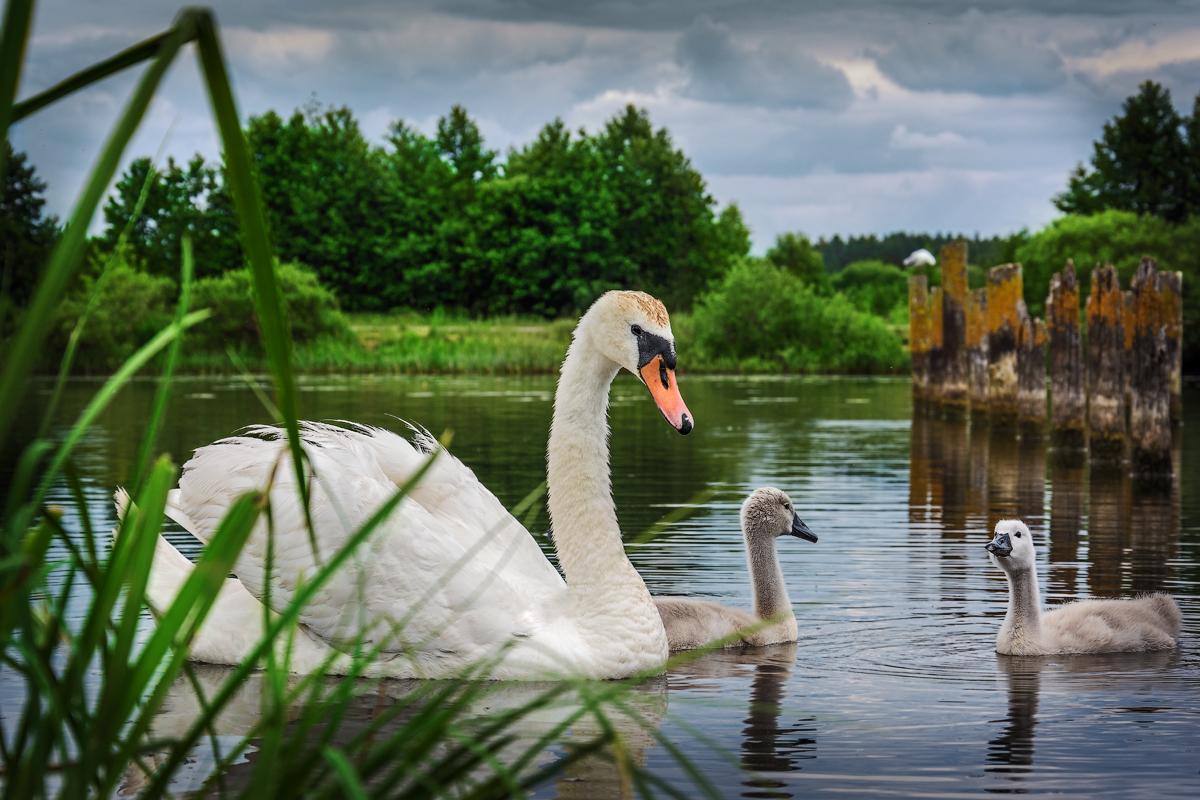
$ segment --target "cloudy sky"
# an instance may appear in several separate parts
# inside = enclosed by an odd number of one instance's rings
[[[462,103],[478,121],[490,146],[502,150],[527,142],[552,117],[593,130],[628,102],[645,107],[692,158],[720,203],[739,203],[761,251],[783,230],[800,230],[814,236],[909,229],[999,233],[1041,225],[1056,215],[1050,200],[1076,162],[1086,158],[1101,125],[1144,78],[1164,82],[1183,111],[1200,91],[1200,0],[1008,0],[962,4],[944,0],[841,0],[729,2],[722,0],[412,0],[215,0],[243,115],[294,108],[311,100],[352,107],[369,137],[379,138],[392,120],[402,118],[430,133],[452,103]],[[43,0],[39,4],[21,94],[26,95],[169,24],[176,0]],[[122,76],[21,123],[13,135],[48,181],[52,210],[64,215],[132,85],[133,76]],[[129,155],[215,155],[218,148],[191,53],[173,69]]]

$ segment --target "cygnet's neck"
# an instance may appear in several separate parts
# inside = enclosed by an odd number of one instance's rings
[[[775,537],[746,530],[746,545],[748,564],[751,577],[755,615],[761,619],[785,619],[794,614],[776,552]]]
[[[586,316],[576,333],[563,364],[556,392],[547,458],[548,478],[548,506],[556,552],[572,594],[602,592],[614,582],[635,584],[649,603],[649,594],[642,580],[626,556],[611,495],[607,415],[609,389],[619,367],[595,350],[583,330],[588,321]]]
[[[1009,587],[1009,602],[1005,623],[1013,636],[1036,638],[1040,633],[1041,602],[1035,565],[1014,565],[1005,571]]]

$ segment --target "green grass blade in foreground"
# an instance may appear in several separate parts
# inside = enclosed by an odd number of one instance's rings
[[[184,235],[181,245],[182,251],[181,286],[174,319],[174,324],[179,333],[170,343],[162,373],[155,394],[148,423],[143,433],[139,452],[133,473],[132,487],[136,490],[140,486],[146,469],[150,462],[166,410],[170,387],[183,339],[182,323],[188,313],[193,276],[193,252],[190,236]]]
[[[32,22],[33,5],[32,0],[7,0],[3,20],[3,27],[0,31],[0,137],[7,140],[9,127],[14,120],[13,114],[16,95],[19,87],[20,77]],[[0,147],[0,186],[7,175],[6,151]]]
[[[277,403],[286,431],[313,551],[316,552],[298,423],[299,413],[295,377],[292,365],[291,344],[282,298],[278,285],[261,196],[230,84],[220,43],[211,13],[201,13],[196,16],[197,48],[200,65],[224,149],[227,182],[232,194],[242,237],[242,243],[253,277],[255,303],[264,345],[276,385]]]
[[[161,708],[165,695],[186,662],[189,644],[213,606],[220,589],[258,518],[265,502],[263,495],[249,494],[236,499],[222,520],[173,602],[157,620],[154,631],[142,649],[130,673],[128,688],[129,697],[140,702],[141,708],[117,748],[116,763],[128,763],[142,745],[152,720]],[[177,765],[156,775],[159,796],[167,789],[167,782],[174,774]],[[211,728],[218,710],[207,707],[201,720],[200,735]],[[134,707],[126,704],[124,718],[128,718]],[[151,569],[152,560],[138,568]],[[147,690],[151,693],[142,700]],[[146,795],[155,796],[155,790]]]
[[[137,502],[126,510],[126,519],[119,527],[110,564],[103,572],[87,622],[86,636],[81,638],[71,652],[72,667],[67,674],[78,681],[76,691],[85,691],[83,675],[91,661],[91,654],[107,633],[110,624],[115,624],[115,634],[101,653],[102,679],[95,712],[89,720],[86,740],[82,744],[77,768],[68,774],[66,794],[70,795],[72,787],[79,791],[90,783],[104,784],[99,778],[108,759],[109,750],[120,737],[130,709],[139,697],[129,684],[130,656],[141,611],[155,545],[161,528],[168,492],[174,481],[175,468],[164,458],[159,461]],[[125,602],[113,618],[113,609],[120,596]]]
[[[341,750],[328,745],[323,751],[323,755],[332,766],[338,775],[344,795],[352,800],[367,800],[367,794],[354,769]]]
[[[0,370],[0,452],[7,443],[30,373],[51,325],[56,308],[82,262],[88,228],[97,208],[114,176],[126,147],[132,138],[170,64],[182,46],[192,35],[190,17],[185,13],[162,43],[157,56],[148,66],[104,147],[65,228],[52,252],[21,325],[9,345],[4,365]]]
[[[280,633],[298,621],[300,612],[336,570],[346,563],[359,547],[391,514],[432,466],[440,451],[435,449],[426,458],[420,467],[348,540],[294,595],[291,602],[276,618],[247,656],[231,673],[208,707],[173,748],[166,763],[161,766],[150,788],[151,793],[164,791],[168,779],[179,767],[211,721],[231,699],[243,680],[256,666],[268,648],[273,646]]]
[[[160,50],[165,40],[171,35],[171,31],[165,31],[142,41],[98,63],[86,68],[33,96],[15,104],[12,121],[16,122],[69,95],[119,72],[154,57]]]

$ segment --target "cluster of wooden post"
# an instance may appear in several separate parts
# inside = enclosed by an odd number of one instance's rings
[[[910,338],[915,406],[949,416],[983,416],[996,426],[1012,426],[1026,435],[1041,435],[1049,425],[1058,447],[1090,450],[1095,457],[1121,458],[1128,448],[1136,467],[1143,472],[1170,472],[1171,427],[1180,417],[1182,349],[1182,273],[1158,271],[1150,258],[1141,261],[1128,291],[1122,292],[1116,270],[1110,264],[1093,269],[1086,307],[1086,344],[1081,319],[1081,290],[1073,262],[1051,277],[1044,321],[1031,316],[1025,304],[1022,268],[1016,263],[991,268],[984,289],[968,289],[966,243],[958,242],[944,246],[941,253],[941,286],[930,288],[925,275],[912,275],[909,284]]]

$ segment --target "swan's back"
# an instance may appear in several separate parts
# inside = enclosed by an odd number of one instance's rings
[[[1045,613],[1042,618],[1042,636],[1047,649],[1063,653],[1099,653],[1162,650],[1173,649],[1176,645],[1181,625],[1181,615],[1176,601],[1167,594],[1157,593],[1131,599],[1098,599],[1073,602]]]
[[[654,601],[664,625],[671,651],[694,649],[719,639],[730,637],[742,629],[755,625],[758,621],[753,615],[739,609],[725,607],[715,602],[688,598],[670,597],[655,597]],[[727,644],[732,645],[741,644],[743,640],[739,638]]]
[[[435,659],[469,663],[493,653],[497,645],[534,635],[548,623],[540,613],[566,585],[532,538],[462,462],[442,452],[429,472],[348,563],[323,586],[301,614],[301,622],[320,639],[336,644],[355,641],[365,626],[371,628],[367,641],[378,641],[402,623],[403,635],[389,650],[412,647]],[[271,522],[274,532],[274,559],[270,577],[270,606],[279,610],[295,593],[424,462],[433,440],[419,433],[416,446],[388,431],[305,423],[302,433],[308,468],[316,552],[307,529],[290,458],[277,429],[262,427],[199,449],[187,464],[171,502],[180,522],[201,540],[209,540],[235,498],[271,484]],[[268,527],[264,519],[255,527],[233,570],[254,598],[266,598]]]

